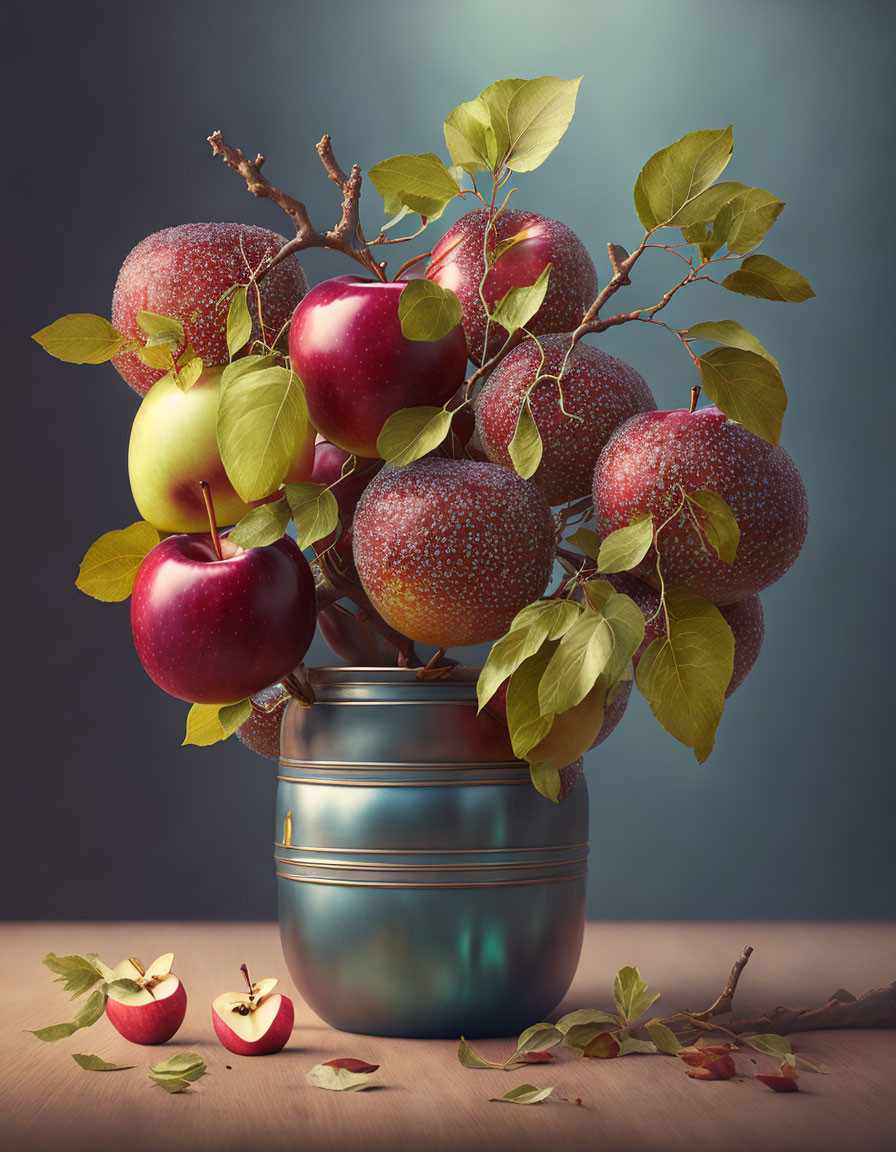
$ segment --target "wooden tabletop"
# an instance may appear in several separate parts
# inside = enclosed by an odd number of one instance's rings
[[[293,1039],[281,1054],[258,1058],[236,1058],[217,1044],[210,1021],[210,1003],[217,993],[239,989],[239,964],[245,960],[256,977],[279,975],[289,991],[274,924],[42,923],[3,926],[0,957],[6,985],[0,1054],[0,1144],[12,1152],[202,1152],[316,1152],[324,1150],[539,1152],[563,1148],[617,1152],[758,1152],[892,1151],[896,1143],[896,1033],[882,1030],[813,1033],[793,1038],[795,1049],[825,1064],[829,1075],[802,1074],[799,1094],[776,1095],[751,1079],[749,1057],[737,1057],[746,1074],[726,1083],[688,1080],[680,1060],[659,1056],[636,1056],[610,1061],[586,1060],[562,1047],[554,1063],[507,1072],[466,1070],[456,1061],[456,1042],[383,1039],[338,1033],[317,1019],[297,998]],[[638,965],[666,1012],[707,1007],[722,988],[732,963],[747,943],[756,949],[738,989],[737,1012],[765,1011],[780,1003],[803,1008],[819,1004],[841,986],[857,994],[890,982],[896,974],[896,926],[883,924],[752,923],[677,924],[590,923],[577,979],[562,1008],[609,1007],[613,974],[624,964]],[[23,1031],[72,1018],[68,998],[40,961],[45,954],[98,952],[110,965],[131,954],[147,961],[172,949],[190,1000],[186,1020],[176,1038],[163,1047],[138,1047],[123,1040],[106,1020],[55,1044],[45,1044]],[[378,1090],[332,1093],[307,1085],[305,1075],[316,1063],[349,1055],[381,1065]],[[145,1076],[149,1066],[185,1048],[199,1052],[210,1072],[184,1094],[168,1096]],[[582,1098],[582,1106],[550,1101],[529,1107],[488,1102],[524,1081],[555,1088],[555,1096]],[[136,1065],[132,1072],[85,1072],[70,1059],[73,1052],[95,1053],[115,1063]],[[505,1059],[513,1044],[491,1039],[476,1046],[487,1059]]]

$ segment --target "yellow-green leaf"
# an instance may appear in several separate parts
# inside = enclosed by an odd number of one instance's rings
[[[742,348],[723,346],[711,350],[697,360],[705,395],[726,415],[771,444],[777,445],[780,441],[783,418],[787,405],[787,396],[780,373],[775,365],[759,354]]]
[[[810,284],[801,274],[766,255],[756,254],[745,258],[738,269],[728,275],[721,283],[724,288],[736,293],[781,302],[801,302],[816,296]]]
[[[451,426],[452,414],[445,409],[432,406],[421,406],[401,409],[388,417],[379,434],[377,441],[377,450],[382,458],[390,465],[405,465],[417,460],[440,445],[445,438]]]
[[[674,214],[674,224],[683,230],[701,223],[713,222],[721,208],[736,196],[749,190],[747,186],[738,182],[728,181],[712,185],[690,200]],[[691,238],[686,235],[686,240]]]
[[[759,245],[786,205],[772,194],[761,188],[749,188],[725,203],[714,220],[714,235],[726,245],[731,253],[740,254],[748,252]]]
[[[700,510],[696,514],[700,527],[700,532],[722,560],[729,565],[734,563],[741,533],[735,517],[730,507],[721,495],[711,490],[699,490],[685,495],[690,504]]]
[[[160,345],[167,345],[172,351],[176,351],[184,343],[184,329],[180,320],[149,311],[139,311],[136,315],[137,323],[147,336],[146,347],[154,347]]]
[[[668,634],[654,640],[643,653],[636,668],[636,682],[658,721],[673,737],[694,750],[699,763],[704,761],[711,752],[724,704],[724,694],[733,670],[734,640],[730,628],[715,605],[692,593],[676,589],[666,594],[665,604],[669,622]]]
[[[488,110],[490,126],[494,135],[494,152],[491,151],[491,140],[489,140],[489,167],[496,171],[502,166],[510,146],[510,137],[508,123],[508,109],[510,101],[517,91],[528,82],[519,78],[507,78],[495,82],[484,89],[479,98],[484,103]]]
[[[507,722],[514,754],[521,759],[549,733],[553,717],[549,713],[542,714],[539,704],[539,691],[547,668],[558,646],[558,641],[544,641],[535,653],[522,662],[511,676],[508,687],[506,704]]]
[[[97,1055],[89,1054],[73,1053],[72,1057],[77,1064],[85,1070],[94,1071],[128,1070],[135,1066],[121,1066],[107,1061]]]
[[[225,739],[226,735],[219,716],[220,705],[214,704],[193,704],[188,712],[185,735],[182,745],[209,746]]]
[[[198,380],[202,373],[204,365],[201,358],[194,355],[183,364],[183,366],[175,370],[175,382],[182,392],[187,392]]]
[[[521,610],[514,619],[508,632],[493,644],[477,682],[478,705],[481,710],[505,680],[512,675],[523,662],[536,653],[544,641],[560,638],[581,613],[576,605],[568,601],[539,601]]]
[[[554,1090],[553,1086],[538,1089],[529,1083],[518,1086],[500,1097],[494,1098],[489,1098],[489,1102],[505,1102],[526,1105],[538,1104],[549,1098]]]
[[[218,716],[225,739],[234,733],[250,716],[252,712],[251,701],[247,698],[238,702],[220,707]]]
[[[507,122],[509,145],[505,165],[513,171],[526,172],[537,168],[550,154],[563,136],[574,114],[577,94],[582,77],[569,82],[553,76],[544,76],[538,79],[527,81],[516,89],[507,104]]]
[[[160,541],[160,534],[154,526],[145,521],[139,521],[126,528],[106,533],[91,545],[81,563],[76,585],[82,592],[104,602],[115,602],[125,600],[130,596],[137,572],[145,557]]]
[[[460,190],[457,180],[434,152],[415,155],[402,154],[383,161],[371,168],[369,174],[371,181],[383,197],[385,212],[390,215],[396,215],[403,206],[429,219],[436,219]]]
[[[514,434],[507,448],[516,473],[524,479],[530,479],[536,472],[541,462],[543,451],[543,442],[532,413],[528,397],[526,397],[521,407]]]
[[[733,151],[733,133],[730,125],[724,129],[702,130],[690,133],[650,158],[637,178],[634,191],[634,202],[640,220],[648,231],[674,220],[678,212],[713,183],[728,164]]]
[[[226,324],[226,339],[228,351],[231,359],[244,347],[250,337],[252,329],[252,321],[247,304],[248,290],[248,285],[240,285],[235,288],[229,307]]]
[[[567,538],[567,543],[578,549],[587,557],[596,560],[600,550],[601,542],[600,538],[595,531],[585,528],[579,528]]]
[[[127,342],[127,338],[117,331],[107,319],[91,314],[68,314],[34,334],[32,338],[51,355],[65,362],[77,364],[98,364],[110,360]]]
[[[285,533],[291,518],[291,511],[286,499],[282,496],[279,500],[260,505],[250,510],[229,532],[228,539],[245,549],[266,546],[281,538]]]
[[[454,164],[470,172],[493,169],[497,150],[494,131],[491,125],[489,106],[480,98],[456,106],[446,118],[444,124],[445,141]]]
[[[560,779],[559,770],[550,764],[538,762],[530,764],[530,776],[534,787],[541,795],[555,803],[559,801]]]
[[[681,1044],[670,1028],[658,1019],[653,1019],[647,1022],[646,1027],[652,1041],[660,1052],[673,1056],[677,1055],[681,1048]]]
[[[174,368],[174,357],[171,345],[165,342],[160,342],[153,345],[139,346],[134,349],[136,355],[144,364],[154,369],[167,371]]]
[[[297,541],[300,548],[304,549],[330,535],[339,525],[338,502],[330,489],[308,482],[293,484],[287,484],[284,490],[297,530]]]
[[[658,999],[660,994],[650,994],[646,983],[641,976],[638,967],[626,966],[617,972],[614,981],[614,999],[618,1011],[628,1024],[634,1024],[647,1009]]]
[[[401,291],[398,304],[398,314],[403,336],[409,340],[429,342],[441,340],[462,321],[462,312],[459,299],[453,291],[441,287],[432,281],[424,278],[410,281]]]
[[[699,323],[691,326],[687,333],[689,337],[710,340],[719,344],[753,352],[763,357],[780,370],[777,360],[766,350],[757,337],[737,322],[730,320],[719,320]]]
[[[552,264],[547,264],[534,284],[511,288],[494,307],[490,315],[491,321],[499,324],[510,333],[526,326],[542,305],[546,295]]]
[[[601,544],[598,557],[598,571],[602,573],[613,573],[632,569],[644,559],[653,542],[653,515],[647,511],[635,515],[628,526],[616,530],[608,534]]]

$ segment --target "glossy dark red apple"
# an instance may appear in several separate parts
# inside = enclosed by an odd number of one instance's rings
[[[222,560],[217,558],[211,534],[169,536],[149,553],[139,569],[132,594],[131,619],[137,654],[151,678],[168,693],[188,702],[230,704],[257,693],[294,671],[310,645],[315,625],[315,589],[310,567],[293,540],[287,536],[267,546],[245,550],[221,537]]]
[[[509,448],[527,391],[531,412],[542,438],[543,452],[540,466],[532,478],[553,506],[590,494],[595,465],[601,451],[614,430],[635,413],[657,409],[649,386],[634,368],[597,348],[578,343],[574,348],[564,370],[564,362],[572,340],[569,334],[555,334],[524,342],[504,357],[489,377],[475,404],[478,442],[492,462],[512,466]],[[563,371],[560,388],[555,380],[545,378],[534,384],[541,376],[558,376]],[[561,408],[561,386],[564,412]]]
[[[429,457],[409,465],[380,472],[367,487],[354,516],[354,560],[366,592],[384,619],[406,637],[441,648],[485,642],[503,635],[516,613],[543,593],[552,572],[556,526],[541,491],[509,469],[494,464]]]
[[[714,490],[728,503],[742,532],[734,564],[728,565],[705,545],[686,509],[664,529],[659,541],[665,585],[693,591],[718,605],[727,605],[756,593],[777,581],[797,559],[808,529],[808,506],[805,488],[794,462],[783,448],[772,446],[723,414],[716,406],[708,406],[691,413],[686,410],[651,412],[633,416],[615,431],[598,459],[592,487],[599,535],[627,526],[636,512],[651,511],[657,526],[676,511],[683,491]],[[635,574],[658,587],[655,551],[652,547]]]
[[[546,298],[527,328],[535,334],[565,332],[576,328],[598,293],[598,279],[592,260],[578,236],[563,223],[532,212],[506,209],[497,216],[488,238],[490,254],[507,239],[520,238],[499,256],[487,274],[482,291],[489,308],[502,299],[511,288],[533,284],[548,264],[552,264]],[[484,245],[489,213],[485,208],[469,212],[453,225],[435,247],[425,277],[458,294],[463,312],[463,320],[470,360],[482,364],[486,316],[479,293],[485,267]],[[491,325],[486,359],[498,352],[508,335],[501,327]]]
[[[112,322],[120,332],[144,344],[146,337],[135,318],[139,311],[150,311],[182,321],[186,343],[191,345],[208,366],[223,365],[229,360],[226,338],[227,303],[219,303],[222,294],[234,284],[246,284],[254,268],[284,245],[285,238],[267,229],[239,223],[196,223],[167,228],[148,236],[131,251],[120,270],[113,295]],[[280,262],[258,282],[265,341],[271,343],[288,320],[309,286],[296,254]],[[145,366],[133,353],[116,355],[113,362],[124,380],[142,396],[165,372]],[[249,305],[254,320],[250,342],[262,336],[254,293]]]
[[[401,282],[383,283],[354,276],[344,276],[318,284],[296,308],[289,332],[290,362],[303,382],[312,423],[327,440],[361,457],[379,457],[376,440],[386,419],[400,408],[444,404],[457,390],[464,378],[467,359],[466,346],[460,324],[439,341],[412,341],[402,335],[398,314],[398,299],[406,285]]]

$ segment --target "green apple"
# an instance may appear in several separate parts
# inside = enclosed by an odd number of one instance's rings
[[[200,532],[208,529],[208,518],[199,483],[202,479],[209,483],[218,521],[222,526],[236,523],[251,507],[238,496],[226,474],[217,445],[216,420],[223,367],[208,367],[186,393],[168,376],[152,386],[139,407],[131,432],[128,463],[132,495],[142,517],[164,533]],[[316,430],[308,423],[298,442],[296,453],[285,480],[291,483],[309,479],[313,466]]]

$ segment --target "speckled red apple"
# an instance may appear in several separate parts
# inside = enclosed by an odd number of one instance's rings
[[[808,507],[805,487],[793,461],[783,448],[772,446],[723,414],[716,406],[708,406],[691,413],[683,409],[634,415],[614,432],[597,461],[592,489],[600,536],[627,525],[636,512],[651,511],[658,526],[676,510],[683,491],[713,490],[726,500],[742,532],[734,563],[729,565],[704,545],[686,509],[665,528],[659,540],[665,586],[680,587],[701,595],[718,605],[728,605],[760,591],[778,580],[797,559],[808,529]],[[652,547],[635,573],[654,586],[658,586],[655,551]]]
[[[251,715],[237,730],[237,737],[248,748],[260,756],[275,760],[279,759],[281,722],[289,697],[282,683],[277,683],[252,696],[253,711]]]
[[[411,639],[443,648],[494,640],[505,633],[516,612],[542,594],[551,575],[556,531],[549,507],[538,489],[503,466],[472,461],[426,458],[405,467],[381,471],[367,487],[354,516],[354,559],[366,592],[386,622]]]
[[[145,238],[131,251],[120,270],[113,295],[112,323],[121,333],[144,344],[146,338],[136,319],[137,312],[150,311],[182,321],[186,340],[209,366],[228,363],[225,329],[228,305],[219,303],[222,294],[232,285],[246,283],[253,269],[283,246],[285,238],[267,229],[239,223],[193,223],[163,229]],[[309,287],[296,254],[278,263],[258,284],[266,342],[272,343]],[[133,353],[116,355],[113,362],[126,382],[142,396],[165,373],[142,363]],[[254,298],[249,301],[254,320],[250,342],[262,336]]]
[[[592,260],[578,236],[565,224],[532,212],[508,209],[496,216],[488,241],[490,253],[504,241],[517,236],[523,237],[500,255],[487,274],[482,291],[489,308],[502,299],[511,288],[533,284],[548,264],[552,264],[547,293],[542,305],[527,327],[535,334],[563,332],[576,328],[598,293],[598,279]],[[481,365],[483,358],[486,318],[479,289],[485,269],[484,248],[489,211],[483,208],[467,213],[450,228],[434,249],[425,277],[458,294],[463,313],[463,322],[470,359]],[[486,359],[498,352],[508,333],[498,325],[491,325]]]
[[[543,443],[542,461],[532,480],[541,488],[550,504],[555,505],[589,495],[598,456],[615,428],[637,412],[656,410],[655,400],[643,377],[632,367],[597,348],[578,343],[563,370],[571,339],[570,334],[556,334],[525,341],[500,361],[477,398],[475,407],[478,442],[491,460],[511,467],[509,448],[526,393],[540,376],[557,376],[564,370],[561,382],[564,413],[561,409],[561,391],[556,380],[543,379],[529,391],[529,404]]]

